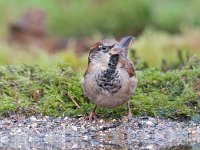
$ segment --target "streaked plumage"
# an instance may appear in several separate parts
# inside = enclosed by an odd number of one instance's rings
[[[125,36],[122,40],[118,42],[112,39],[106,39],[99,42],[95,44],[91,48],[90,53],[88,59],[88,67],[86,71],[84,76],[83,87],[85,95],[91,101],[96,105],[89,117],[90,120],[94,118],[96,106],[104,108],[114,108],[128,102],[131,97],[136,89],[137,81],[134,67],[132,63],[127,57],[128,53],[128,49],[132,43],[134,38],[131,36]],[[131,112],[129,109],[129,119],[131,116]],[[130,110],[130,104],[129,107]]]

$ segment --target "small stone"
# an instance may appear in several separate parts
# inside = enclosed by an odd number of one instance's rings
[[[32,125],[31,123],[31,128],[35,128],[39,125],[37,123],[33,123]]]
[[[194,136],[196,135],[196,131],[194,129],[192,132],[191,130],[191,135]]]
[[[116,122],[118,120],[114,119],[113,118],[112,122]]]
[[[97,129],[96,128],[92,126],[89,128],[93,131]]]
[[[44,116],[44,118],[49,119],[49,116]]]
[[[105,127],[102,125],[98,127],[101,129],[103,129]]]
[[[46,117],[42,117],[44,118],[37,120],[40,121],[46,122],[47,120],[47,118]]]
[[[68,120],[69,118],[70,117],[66,117],[62,120]]]
[[[6,119],[3,120],[4,123],[9,125],[11,122],[10,120]]]
[[[28,139],[28,143],[29,141],[31,143],[33,140],[32,136],[31,138],[30,136]]]
[[[59,124],[63,127],[65,127],[65,123],[63,123]]]
[[[72,149],[75,149],[79,146],[77,144],[73,144]]]
[[[103,123],[105,121],[102,119],[98,121],[101,123]]]
[[[120,134],[120,139],[124,140],[127,139],[127,135],[125,134]]]
[[[153,145],[150,145],[146,146],[146,149],[150,150],[153,149]]]
[[[84,135],[83,138],[86,142],[89,138],[88,136]]]
[[[17,128],[13,129],[13,135],[16,135],[22,132],[22,130],[20,129],[15,129]]]
[[[85,129],[85,126],[83,125],[82,124],[81,129]]]
[[[75,126],[71,126],[71,128],[75,131],[77,131],[78,128]]]
[[[7,143],[9,141],[9,137],[5,136],[4,136],[0,138],[0,141],[3,143]]]
[[[153,124],[153,122],[151,121],[147,121],[146,123],[147,125],[152,126]]]
[[[22,125],[23,124],[19,123],[18,126],[21,127]]]
[[[37,121],[37,118],[35,116],[31,116],[30,119],[32,121]]]

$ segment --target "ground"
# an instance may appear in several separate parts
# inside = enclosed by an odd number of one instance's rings
[[[200,125],[193,122],[177,122],[170,120],[147,117],[135,117],[129,122],[115,119],[108,121],[101,120],[92,122],[88,122],[83,118],[76,119],[67,117],[63,118],[55,118],[44,116],[34,116],[28,117],[11,116],[11,117],[0,120],[0,149],[18,149],[16,148],[24,149],[92,149],[146,149],[150,150],[159,149],[192,149],[199,148],[200,132]]]

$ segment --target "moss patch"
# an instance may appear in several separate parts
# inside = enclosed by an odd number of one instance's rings
[[[39,114],[54,116],[71,116],[76,117],[85,115],[92,109],[93,105],[84,102],[83,92],[81,86],[81,76],[76,73],[65,63],[58,63],[50,67],[31,66],[27,65],[13,66],[0,66],[0,114],[6,116],[15,113],[26,115]],[[158,69],[152,68],[137,72],[139,83],[135,94],[132,98],[133,111],[134,115],[144,115],[157,116],[167,118],[180,119],[191,118],[198,115],[200,111],[200,101],[199,88],[200,70],[200,66],[195,64],[199,63],[196,58],[191,60],[188,64],[181,69],[170,71],[164,73]],[[123,116],[127,110],[125,105],[115,109],[102,109],[100,108],[97,110],[100,115],[105,118],[117,118]],[[70,98],[65,95],[69,95],[82,107],[79,108],[72,102]]]

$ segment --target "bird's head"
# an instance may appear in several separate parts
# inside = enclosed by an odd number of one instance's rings
[[[89,62],[98,63],[103,65],[107,65],[109,61],[111,56],[114,55],[118,55],[123,58],[127,58],[128,50],[130,47],[134,39],[134,37],[132,36],[127,36],[123,38],[119,41],[119,42],[113,39],[105,39],[93,45],[91,48],[89,56]]]
[[[132,36],[127,36],[118,42],[112,39],[105,39],[93,45],[90,50],[89,59],[92,61],[94,58],[97,62],[99,60],[101,62],[108,60],[113,55],[121,55],[123,57],[127,57],[127,53],[134,39],[134,37]]]

